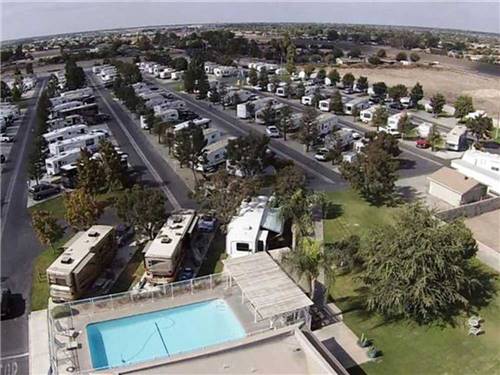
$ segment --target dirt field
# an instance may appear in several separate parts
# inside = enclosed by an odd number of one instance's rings
[[[352,73],[357,77],[361,75],[367,76],[370,83],[380,81],[384,81],[388,86],[401,83],[411,87],[418,81],[423,85],[425,96],[429,97],[438,92],[442,93],[447,99],[448,103],[452,104],[457,97],[462,94],[473,96],[475,108],[485,110],[491,117],[497,117],[500,111],[500,77],[487,76],[463,70],[453,70],[442,68],[428,68],[424,67],[406,68],[357,68],[353,67],[338,69],[341,74],[348,72]]]

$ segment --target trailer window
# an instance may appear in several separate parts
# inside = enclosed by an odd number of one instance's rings
[[[236,245],[236,250],[239,251],[246,251],[246,252],[250,251],[250,247],[248,243],[239,243],[239,241]]]

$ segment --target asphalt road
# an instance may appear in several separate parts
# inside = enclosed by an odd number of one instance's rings
[[[30,297],[33,259],[41,252],[41,247],[33,232],[29,215],[26,208],[27,200],[27,178],[26,163],[29,151],[33,138],[33,131],[36,125],[36,103],[43,87],[44,87],[48,79],[42,78],[37,86],[35,94],[28,101],[27,112],[16,136],[16,140],[10,151],[8,162],[2,171],[1,180],[1,197],[2,201],[1,216],[1,272],[2,278],[7,278],[7,282],[14,296],[14,310],[12,316],[1,322],[1,356],[0,375],[6,374],[27,374],[29,370],[28,314],[30,310]]]
[[[106,113],[112,116],[112,120],[108,122],[108,126],[121,149],[129,154],[129,162],[135,170],[141,174],[141,180],[143,183],[158,187],[167,195],[169,209],[190,208],[196,208],[198,204],[189,197],[189,189],[184,182],[156,151],[137,124],[133,120],[130,113],[123,107],[113,99],[109,91],[101,85],[92,73],[88,73],[87,75],[95,90],[96,97],[101,112]]]

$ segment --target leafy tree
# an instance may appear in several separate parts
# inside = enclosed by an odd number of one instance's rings
[[[79,67],[76,62],[70,59],[66,62],[65,69],[66,87],[68,90],[72,90],[82,88],[85,84],[86,79],[85,74],[82,67]]]
[[[344,54],[343,50],[336,46],[335,45],[332,49],[332,55],[334,59],[341,58],[345,55]]]
[[[412,204],[399,211],[395,217],[394,224],[380,227],[369,235],[367,244],[363,254],[365,267],[362,278],[368,289],[367,307],[389,318],[410,318],[420,323],[428,323],[434,321],[448,321],[458,309],[469,307],[471,298],[475,291],[483,287],[481,283],[476,277],[476,272],[472,260],[477,250],[477,245],[470,230],[460,221],[445,223],[434,217],[433,212],[419,204]]]
[[[283,263],[285,267],[291,269],[293,274],[297,274],[299,278],[305,277],[307,279],[310,289],[310,295],[312,298],[315,294],[315,285],[321,273],[325,276],[325,285],[331,285],[334,278],[334,259],[331,255],[331,252],[323,250],[323,245],[319,242],[310,238],[306,237],[299,242],[298,248],[286,253],[283,258]]]
[[[267,86],[269,82],[269,79],[267,70],[264,68],[262,68],[259,74],[259,80],[258,82],[261,87],[265,89]]]
[[[378,132],[380,127],[386,127],[389,115],[389,114],[386,108],[382,106],[379,106],[375,111],[372,118],[372,123],[371,121],[372,126],[376,127]]]
[[[120,156],[115,149],[112,143],[107,140],[101,140],[99,147],[99,153],[102,165],[102,170],[107,191],[122,189],[126,182],[126,171],[122,163]]]
[[[370,144],[376,147],[383,149],[386,153],[395,158],[399,156],[402,152],[399,147],[399,143],[397,139],[390,134],[383,132],[374,134],[376,135],[370,138]]]
[[[404,137],[404,136],[409,134],[413,128],[413,126],[409,117],[405,112],[400,118],[398,122],[398,130],[402,135],[403,139]]]
[[[66,212],[65,217],[67,222],[74,228],[78,230],[86,230],[96,223],[103,211],[102,207],[89,192],[81,188],[79,188],[70,193],[64,194],[64,203]]]
[[[398,53],[395,58],[398,61],[407,61],[408,59],[408,57],[406,53],[401,51],[401,52]]]
[[[342,78],[342,83],[344,87],[348,87],[352,88],[354,84],[355,80],[355,78],[353,74],[351,73],[346,73]]]
[[[368,58],[368,63],[370,63],[372,65],[380,65],[382,63],[381,59],[377,56],[371,56],[369,57]]]
[[[432,108],[432,112],[436,118],[441,112],[442,112],[443,108],[446,103],[445,97],[441,94],[440,93],[436,93],[435,95],[431,97],[430,101],[430,105]]]
[[[154,239],[155,235],[160,229],[166,220],[166,214],[165,209],[166,201],[165,197],[159,190],[150,188],[145,188],[135,184],[132,189],[128,189],[125,194],[121,194],[118,198],[116,204],[117,213],[119,218],[128,224],[133,225],[137,232],[145,236],[150,240]]]
[[[188,65],[188,61],[183,57],[179,57],[172,60],[172,67],[177,71],[184,71],[187,69]]]
[[[214,211],[219,221],[222,225],[222,230],[225,231],[226,225],[236,213],[243,200],[250,198],[256,194],[260,189],[261,185],[260,181],[255,177],[240,178],[229,175],[224,169],[210,176],[204,184],[197,184],[194,196],[202,209],[210,210]]]
[[[323,80],[324,80],[326,76],[326,72],[323,68],[319,70],[317,74],[317,78]]]
[[[294,44],[292,43],[287,47],[286,60],[286,68],[288,73],[290,74],[294,73],[296,69],[295,64],[296,49]]]
[[[308,107],[304,110],[301,122],[302,122],[301,127],[297,135],[299,142],[303,144],[308,152],[310,147],[319,134],[318,126],[316,118],[317,118],[318,114],[314,107]]]
[[[342,100],[342,97],[339,91],[336,91],[332,96],[330,103],[330,107],[329,109],[337,114],[343,114],[344,112],[344,108]]]
[[[14,85],[14,86],[11,91],[11,93],[12,101],[16,103],[20,102],[22,98],[22,90],[18,85]]]
[[[428,136],[428,140],[431,146],[431,150],[434,151],[435,151],[437,147],[442,141],[442,137],[440,133],[437,129],[436,125],[432,125],[432,127],[430,131]]]
[[[90,194],[94,195],[98,193],[103,186],[105,182],[105,178],[101,163],[95,158],[91,158],[92,154],[88,151],[82,148],[80,157],[77,163],[78,184],[78,188]]]
[[[358,192],[369,202],[376,205],[379,205],[392,200],[395,189],[397,163],[393,159],[384,149],[373,144],[369,144],[365,149],[364,153],[358,155],[357,159],[352,163],[343,162],[340,167],[340,171],[342,175],[351,185]]]
[[[1,101],[5,101],[6,99],[7,98],[11,96],[11,91],[8,85],[3,81],[1,81],[1,90],[0,97]]]
[[[416,106],[417,106],[418,102],[424,97],[424,93],[422,85],[418,82],[413,86],[413,87],[410,92],[410,96],[412,104]]]
[[[473,104],[473,100],[471,96],[466,95],[462,95],[457,98],[457,99],[454,104],[455,110],[455,117],[458,118],[462,119],[470,113],[475,111]]]
[[[198,94],[199,98],[204,99],[207,97],[207,94],[210,88],[210,87],[206,73],[203,71],[198,81],[197,86]]]
[[[488,139],[493,128],[493,123],[491,118],[485,115],[481,115],[474,118],[469,118],[466,123],[466,125],[470,132],[472,133],[476,140],[476,145],[479,145],[483,139]]]
[[[251,68],[249,72],[249,81],[251,85],[255,86],[257,85],[259,81],[259,77],[258,76],[257,71],[255,68]]]
[[[269,125],[274,124],[274,123],[276,119],[276,112],[274,108],[273,103],[269,102],[268,102],[264,108],[260,111],[259,116],[262,121],[265,125]]]
[[[285,106],[279,112],[277,125],[283,136],[284,141],[288,140],[287,139],[287,134],[292,125],[291,121],[292,111],[290,107],[289,106]]]
[[[340,76],[339,72],[335,69],[331,69],[328,74],[328,78],[330,79],[332,85],[335,86],[340,80]]]
[[[295,165],[291,164],[278,170],[273,187],[278,206],[282,203],[288,201],[293,193],[299,189],[305,189],[306,177],[303,171]]]
[[[27,74],[29,75],[34,73],[33,68],[33,64],[31,62],[27,62],[25,67],[26,73]]]
[[[377,57],[380,58],[386,58],[387,54],[386,55],[386,50],[384,49],[379,49],[376,54]]]
[[[350,52],[349,50],[348,56],[352,58],[358,58],[360,57],[362,53],[360,49],[356,47],[357,48],[353,48]]]
[[[325,245],[326,251],[330,252],[337,267],[347,271],[351,271],[357,267],[361,267],[363,262],[360,245],[360,238],[356,235],[352,235],[344,239],[336,241]]]
[[[377,82],[372,85],[372,88],[376,97],[384,98],[387,92],[387,85],[383,82]]]
[[[394,101],[398,101],[402,98],[407,96],[408,94],[408,90],[406,86],[402,84],[398,84],[389,88],[388,93],[389,97],[391,97]]]
[[[368,88],[368,78],[363,76],[360,76],[357,81],[356,85],[358,89],[363,91],[365,92]]]
[[[299,99],[306,94],[305,93],[305,88],[303,83],[301,82],[300,81],[297,85],[295,93],[295,97]]]
[[[44,156],[42,152],[43,142],[43,137],[37,136],[31,149],[29,155],[28,160],[28,164],[27,169],[29,178],[35,180],[37,185],[39,181],[43,176],[44,172],[43,166],[44,168]]]
[[[251,132],[248,136],[229,140],[227,148],[227,159],[229,163],[242,173],[244,177],[253,176],[260,174],[267,164],[267,153],[269,142],[269,137]]]
[[[58,224],[57,220],[50,212],[43,210],[34,210],[32,214],[32,225],[36,235],[38,239],[42,244],[50,246],[54,250],[53,244],[63,236],[64,232],[63,228]]]
[[[339,32],[333,29],[329,29],[327,32],[327,39],[330,41],[334,41],[338,39],[339,37]]]
[[[415,52],[412,52],[410,55],[410,60],[413,62],[418,62],[420,60],[420,56]]]
[[[179,161],[181,167],[186,165],[189,166],[193,174],[196,183],[197,181],[197,177],[195,171],[197,165],[203,155],[203,151],[206,141],[204,137],[202,128],[196,125],[192,125],[188,127],[177,131],[175,135],[174,157]]]

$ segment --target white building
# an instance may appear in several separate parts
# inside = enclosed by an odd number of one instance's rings
[[[473,150],[467,150],[463,155],[461,159],[456,159],[451,162],[451,166],[467,177],[474,179],[482,184],[487,186],[489,190],[500,195],[500,155],[472,149]]]
[[[278,208],[270,208],[270,198],[266,196],[259,196],[253,198],[249,201],[242,202],[237,215],[233,217],[227,228],[226,243],[226,252],[229,257],[239,257],[251,254],[256,252],[268,250],[269,241],[272,234],[282,234],[284,223]]]
[[[429,194],[440,199],[454,207],[480,200],[484,194],[484,188],[479,182],[472,178],[470,178],[453,169],[447,167],[443,167],[426,178],[429,180]]]

